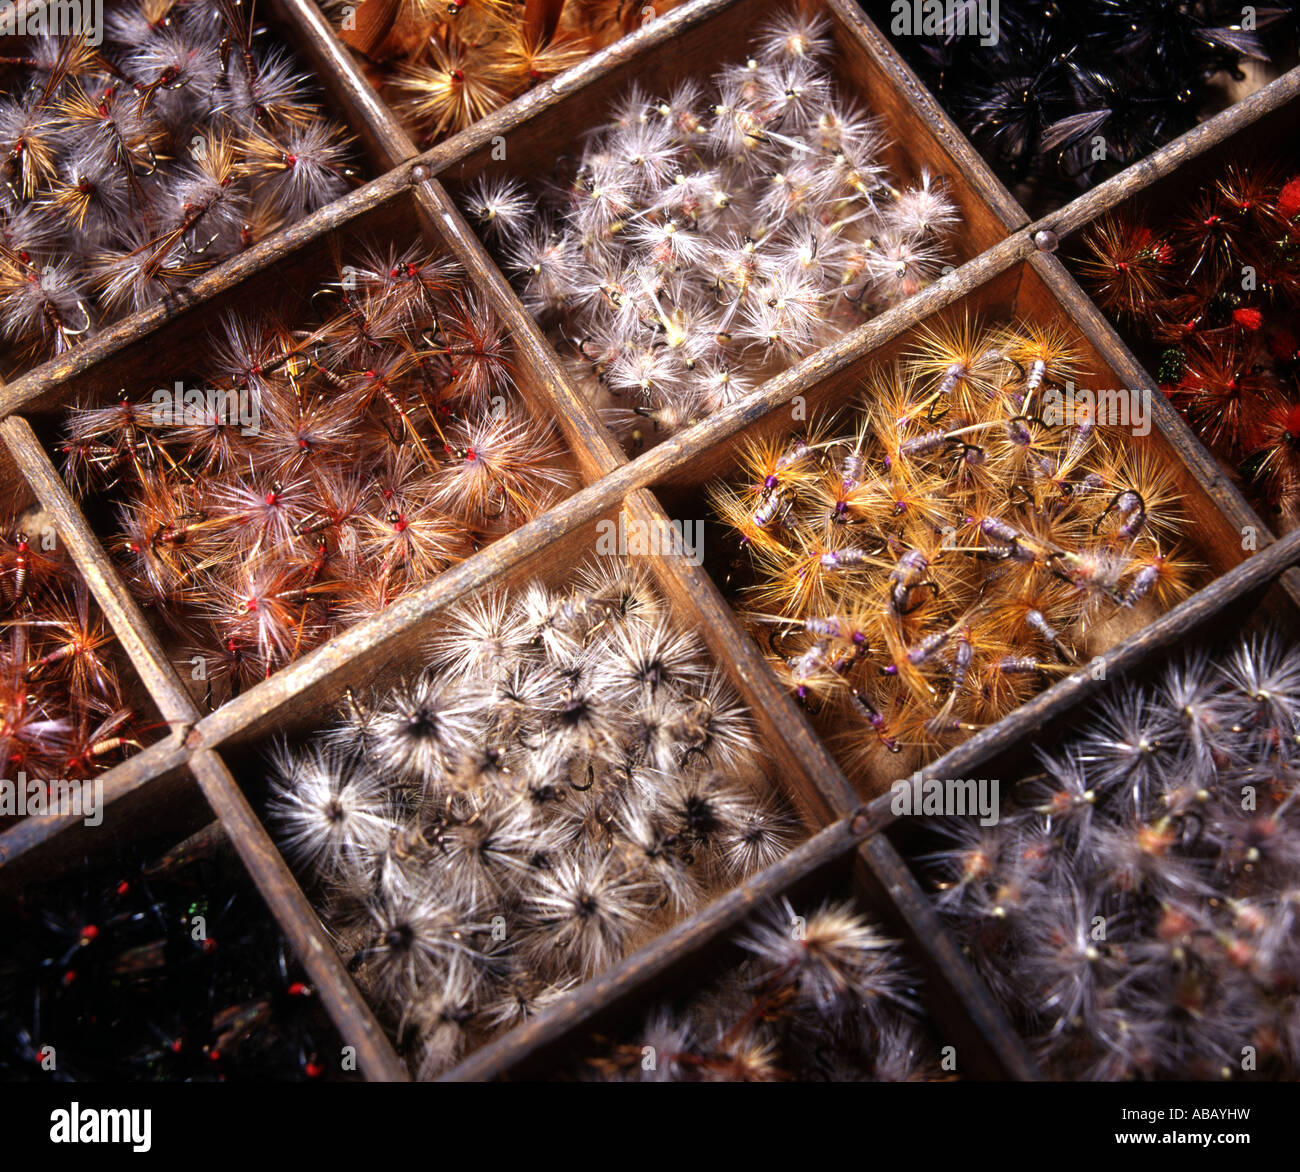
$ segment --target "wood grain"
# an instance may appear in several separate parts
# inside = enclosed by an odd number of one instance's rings
[[[759,874],[730,891],[650,943],[564,997],[542,1013],[482,1047],[442,1077],[444,1081],[485,1081],[521,1071],[549,1047],[584,1034],[600,1016],[612,1013],[632,1002],[652,996],[658,984],[739,927],[768,900],[777,897],[810,873],[852,850],[873,828],[869,819],[858,814],[835,822]]]
[[[955,272],[764,383],[751,394],[630,461],[567,375],[564,362],[527,313],[454,204],[459,185],[494,168],[493,147],[506,143],[505,169],[546,174],[560,149],[601,118],[611,99],[635,80],[653,88],[712,69],[772,12],[767,0],[693,0],[421,155],[311,0],[271,0],[277,26],[312,65],[382,176],[197,279],[166,302],[121,320],[81,346],[0,387],[6,476],[18,474],[50,513],[138,675],[174,732],[103,775],[106,804],[120,825],[151,816],[193,822],[208,807],[219,819],[369,1079],[406,1079],[409,1074],[349,977],[320,922],[223,758],[246,753],[272,731],[308,726],[348,683],[375,677],[411,655],[448,606],[477,592],[563,569],[588,546],[594,523],[623,514],[656,524],[734,458],[736,443],[756,429],[784,426],[794,396],[827,405],[845,402],[865,368],[900,352],[918,322],[979,307],[1059,314],[1071,322],[1118,386],[1154,386],[1135,358],[1046,246],[1205,157],[1300,97],[1298,69],[1033,224],[882,35],[849,0],[825,0],[839,51],[838,76],[884,116],[894,139],[889,161],[906,173],[923,166],[944,176],[964,215]],[[50,418],[77,394],[101,394],[184,353],[223,307],[311,279],[341,239],[408,232],[415,222],[430,243],[453,254],[505,322],[520,351],[520,389],[531,411],[559,426],[581,480],[579,491],[370,621],[356,626],[209,715],[200,714],[22,412]],[[959,1050],[959,1071],[979,1077],[1038,1078],[1033,1062],[957,949],[892,843],[874,831],[894,825],[886,795],[861,812],[859,795],[778,681],[710,578],[687,559],[671,554],[653,559],[654,577],[681,621],[700,630],[712,655],[751,707],[782,787],[814,835],[774,866],[728,893],[534,1019],[478,1050],[447,1076],[450,1080],[511,1077],[586,1034],[592,1023],[648,998],[671,975],[716,952],[758,904],[849,856],[859,897],[903,933],[926,974],[929,1012]],[[1196,594],[1105,654],[1109,674],[1142,668],[1192,628],[1229,611],[1274,582],[1296,610],[1300,533],[1277,542],[1174,412],[1157,403],[1157,433],[1179,474],[1219,576]],[[1084,675],[1068,677],[938,760],[925,773],[961,777],[1033,739],[1105,685]],[[54,872],[105,846],[75,819],[28,819],[0,835],[0,891]],[[1224,544],[1244,526],[1258,523],[1262,549],[1250,554]]]

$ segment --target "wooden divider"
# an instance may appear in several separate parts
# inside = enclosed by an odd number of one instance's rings
[[[343,689],[413,651],[447,608],[479,591],[524,581],[554,549],[571,548],[600,519],[623,514],[654,525],[669,521],[662,495],[725,468],[741,436],[770,425],[796,395],[834,402],[872,362],[895,353],[918,321],[999,300],[1068,318],[1113,377],[1132,388],[1155,384],[1052,252],[1064,237],[1300,98],[1299,69],[1033,224],[885,39],[850,0],[823,0],[835,31],[840,82],[864,96],[892,134],[891,163],[940,172],[964,214],[956,271],[761,385],[745,398],[629,460],[457,209],[455,192],[476,174],[537,164],[601,117],[609,99],[634,78],[648,84],[711,70],[771,8],[764,0],[698,0],[680,7],[422,155],[310,0],[273,0],[273,24],[316,71],[334,109],[351,126],[377,179],[204,275],[171,300],[123,319],[94,338],[0,387],[0,436],[35,497],[44,505],[171,733],[103,775],[107,818],[163,808],[196,789],[219,820],[368,1079],[405,1079],[410,1074],[350,977],[320,920],[225,761],[229,753],[246,754],[280,729],[302,727],[338,702]],[[47,421],[76,398],[107,396],[143,353],[178,354],[222,306],[273,287],[280,274],[314,272],[336,238],[415,223],[429,245],[454,256],[506,326],[517,348],[520,390],[535,417],[558,424],[581,484],[570,496],[398,603],[211,712],[201,712],[97,537],[72,500],[29,419]],[[538,1072],[546,1056],[579,1042],[596,1021],[653,997],[659,981],[719,949],[761,901],[784,893],[837,860],[848,859],[854,892],[901,935],[926,977],[925,1005],[940,1029],[971,1057],[964,1071],[978,1077],[1036,1079],[1033,1061],[953,942],[885,833],[893,819],[886,796],[867,804],[777,679],[712,580],[686,558],[664,553],[651,560],[654,577],[679,621],[702,632],[710,654],[751,707],[780,789],[800,813],[810,837],[792,852],[529,1021],[471,1054],[446,1077],[472,1080]],[[1135,670],[1189,629],[1276,581],[1291,623],[1300,605],[1300,533],[1278,542],[1173,410],[1161,401],[1155,414],[1159,441],[1194,503],[1194,519],[1219,545],[1249,525],[1259,529],[1259,551],[1218,549],[1218,576],[1188,600],[1105,654],[1112,671]],[[938,759],[927,771],[960,776],[998,757],[1095,693],[1100,683],[1076,674]],[[0,891],[45,878],[96,848],[76,819],[30,819],[0,834]],[[492,144],[505,137],[508,162],[497,168]]]

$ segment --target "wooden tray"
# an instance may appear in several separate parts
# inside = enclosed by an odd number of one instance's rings
[[[939,314],[1028,312],[1072,320],[1086,343],[1090,365],[1114,387],[1156,387],[1054,254],[1059,241],[1130,197],[1194,170],[1198,160],[1280,111],[1289,120],[1300,107],[1300,69],[1292,72],[1041,221],[1032,224],[886,41],[850,0],[817,0],[834,22],[841,79],[886,119],[904,175],[925,166],[945,176],[964,214],[957,268],[909,301],[859,327],[756,389],[752,394],[630,461],[568,378],[563,365],[458,211],[451,192],[484,170],[547,167],[633,78],[650,88],[690,72],[709,73],[775,7],[766,0],[693,0],[420,156],[310,0],[270,0],[275,25],[309,62],[381,177],[200,278],[174,299],[122,320],[83,345],[0,388],[0,483],[44,504],[170,733],[105,774],[105,827],[93,835],[74,817],[31,818],[0,835],[0,897],[112,850],[114,837],[162,842],[218,818],[368,1079],[405,1080],[409,1072],[350,978],[317,915],[257,816],[262,772],[257,753],[271,735],[306,730],[351,687],[382,678],[410,663],[447,606],[486,587],[519,584],[587,554],[597,522],[619,515],[665,521],[723,469],[744,435],[788,424],[791,398],[803,394],[811,405],[844,402],[865,370],[896,353],[914,324]],[[378,236],[404,245],[415,231],[459,260],[516,339],[522,393],[530,411],[558,422],[581,484],[550,511],[490,545],[373,620],[358,625],[209,714],[202,712],[64,484],[47,451],[63,409],[75,399],[112,396],[123,385],[148,388],[228,306],[303,287],[324,273],[341,238]],[[701,629],[711,653],[752,709],[781,786],[811,835],[792,853],[521,1026],[469,1055],[447,1079],[537,1076],[560,1053],[578,1048],[596,1024],[649,1003],[668,986],[716,969],[728,936],[763,899],[797,889],[852,894],[903,938],[923,974],[925,1006],[966,1077],[1037,1079],[1034,1061],[957,950],[895,845],[889,801],[852,785],[768,667],[705,570],[669,553],[647,563],[681,623]],[[1210,581],[1190,599],[1106,652],[1108,675],[1140,668],[1200,623],[1250,615],[1300,634],[1300,532],[1278,542],[1175,413],[1156,394],[1155,442],[1175,465]],[[1066,678],[926,768],[930,777],[983,776],[1008,767],[1105,683],[1080,674]],[[498,135],[506,141],[506,162],[491,158]]]

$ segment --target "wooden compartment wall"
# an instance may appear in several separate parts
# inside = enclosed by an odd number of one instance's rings
[[[217,819],[183,764],[157,780],[146,807],[125,799],[118,805],[116,825],[102,834],[65,835],[56,847],[42,852],[37,866],[14,865],[23,872],[21,884],[10,881],[0,902],[0,928],[12,942],[5,959],[12,967],[17,951],[13,935],[21,929],[20,916],[29,919],[51,912],[44,895],[51,886],[74,887],[79,884],[120,884],[119,894],[130,888],[154,902],[150,872],[146,869],[170,855],[184,870],[186,857],[203,856],[204,874],[223,879],[245,896],[238,913],[238,930],[246,930],[250,918],[267,925],[269,936],[286,936],[299,957],[314,950],[314,943],[283,932],[283,918],[253,890],[245,891],[249,877],[221,820]],[[317,1003],[308,1010],[319,1033],[316,1040],[330,1047],[323,1052],[327,1061],[343,1053],[344,1038]],[[211,940],[225,956],[224,965],[240,964],[240,951],[220,948],[225,934],[222,907],[212,906],[220,918],[204,928],[215,933]],[[327,972],[325,986],[317,986],[311,970],[321,973],[320,966],[303,966],[310,978],[304,992],[329,1008],[334,991]],[[68,976],[75,976],[80,963],[70,954],[63,959],[74,967]],[[19,969],[8,967],[6,981],[19,980]],[[196,897],[208,894],[196,881],[192,889]],[[146,922],[162,925],[162,917],[155,912]],[[38,1046],[51,1039],[37,1034],[34,1041]],[[352,1016],[353,1032],[364,1023]],[[105,989],[106,999],[112,999],[113,990]]]
[[[991,1049],[964,1021],[945,1014],[942,999],[952,991],[929,987],[935,975],[931,961],[908,942],[909,924],[891,905],[881,902],[879,889],[854,873],[863,864],[853,845],[858,840],[851,821],[834,825],[764,875],[764,884],[754,886],[739,912],[720,910],[718,931],[708,948],[661,957],[644,950],[609,975],[611,993],[567,1032],[520,1051],[520,1058],[509,1067],[508,1077],[513,1080],[548,1077],[580,1078],[584,1060],[603,1052],[608,1044],[635,1039],[651,1008],[684,1003],[743,961],[746,954],[735,941],[753,919],[787,899],[796,915],[809,916],[824,903],[846,903],[885,934],[903,941],[902,958],[917,978],[917,992],[922,1014],[917,1023],[936,1057],[947,1044],[955,1048],[956,1068],[947,1078],[998,1077],[1003,1071]],[[470,1055],[448,1078],[479,1077],[498,1064],[509,1049],[504,1039],[483,1048],[493,1052]]]
[[[1236,104],[1253,97],[1288,71],[1295,71],[1298,49],[1293,18],[1288,28],[1289,11],[1280,8],[1272,14],[1282,18],[1281,26],[1269,27],[1268,16],[1264,15],[1261,39],[1272,60],[1260,60],[1244,55],[1239,63],[1239,77],[1224,68],[1202,78],[1200,88],[1188,94],[1188,98],[1195,101],[1195,130],[1208,121],[1216,121],[1220,115],[1232,113]],[[910,82],[928,95],[945,114],[957,94],[954,89],[941,101],[932,94],[910,64],[917,56],[898,49],[899,42],[934,35],[929,24],[932,18],[928,8],[921,18],[926,27],[919,32],[895,33],[895,24],[907,30],[911,25],[910,5],[901,7],[892,0],[859,0],[869,21],[886,39],[899,58]],[[1031,183],[1028,191],[1022,184],[1015,194],[1024,198],[1024,206],[1038,205],[1043,215],[1066,204],[1069,197],[1039,193]],[[1179,140],[1163,131],[1154,154]],[[1006,17],[994,5],[988,14],[996,25]],[[1129,166],[1128,171],[1136,172],[1145,160],[1138,159]],[[1105,134],[1107,127],[1104,123],[1100,130]],[[1115,15],[1126,15],[1121,8]],[[1039,142],[1046,137],[1039,131]],[[977,24],[980,13],[972,18]],[[995,170],[1003,170],[1000,161]]]
[[[1014,795],[1020,781],[1042,771],[1036,750],[1048,749],[1096,724],[1094,703],[1108,688],[1122,683],[1151,684],[1163,667],[1194,648],[1229,649],[1238,637],[1262,636],[1282,630],[1293,640],[1300,636],[1300,610],[1293,593],[1278,581],[1281,568],[1300,559],[1300,543],[1289,537],[1258,560],[1268,566],[1244,564],[1239,570],[1180,606],[1108,655],[1105,681],[1079,680],[1072,689],[1038,697],[1018,713],[1019,726],[1011,736],[994,727],[981,746],[962,745],[921,771],[926,780],[973,777],[997,780],[1004,804],[1008,795]],[[886,793],[871,803],[872,814],[886,826],[883,835],[907,861],[907,868],[921,887],[933,893],[933,876],[918,859],[952,844],[936,833],[930,818],[896,816],[891,808],[891,795]]]
[[[351,138],[355,188],[368,178],[383,175],[398,161],[416,152],[403,135],[393,139],[394,128],[367,84],[330,36],[308,18],[306,5],[293,0],[270,0],[253,8],[255,23],[292,53],[296,66],[318,88],[317,101],[325,116],[337,122]],[[262,261],[278,257],[286,240],[302,230],[305,222],[290,226],[242,254],[209,268],[151,307],[106,321],[89,340],[45,361],[21,367],[10,375],[8,389],[0,384],[0,403],[23,401],[23,389],[50,383],[112,351],[124,340],[139,336],[149,323],[161,322],[210,290],[227,287]],[[56,28],[60,13],[57,0],[19,0],[12,7],[11,21],[30,20],[46,10],[53,12]],[[111,10],[115,0],[104,0],[96,11]],[[320,232],[328,221],[326,217],[315,229]],[[323,208],[312,219],[320,219],[327,209]]]
[[[670,517],[702,524],[712,513],[705,494],[710,485],[733,478],[739,453],[746,441],[782,441],[861,402],[864,386],[908,353],[914,327],[931,328],[977,321],[987,328],[1021,321],[1045,327],[1063,327],[1078,339],[1079,369],[1073,381],[1080,390],[1100,391],[1130,387],[1143,393],[1150,434],[1141,438],[1122,436],[1127,444],[1151,454],[1172,473],[1180,499],[1178,509],[1183,522],[1179,546],[1198,566],[1195,580],[1203,585],[1247,558],[1235,500],[1204,479],[1203,471],[1184,462],[1185,438],[1175,424],[1180,422],[1155,384],[1126,383],[1117,371],[1110,338],[1081,330],[1063,302],[1059,285],[1032,263],[1020,261],[941,310],[908,322],[907,328],[827,376],[804,387],[721,442],[701,449],[688,465],[652,485]],[[1120,611],[1101,624],[1082,652],[1086,659],[1101,653],[1140,628],[1152,609],[1146,605],[1132,613]],[[729,573],[728,556],[739,552],[734,537],[715,521],[706,531],[706,550],[722,552],[705,560],[715,578]],[[851,778],[867,798],[875,795],[897,778],[897,770]],[[796,424],[792,407],[797,403],[799,420]]]
[[[466,184],[482,176],[520,178],[531,184],[552,177],[560,157],[579,155],[586,131],[606,124],[610,110],[634,84],[651,93],[662,93],[691,77],[707,83],[721,65],[739,62],[756,28],[782,9],[766,0],[740,0],[729,4],[688,4],[681,9],[676,35],[614,65],[576,89],[565,100],[516,123],[509,106],[478,125],[496,132],[483,146],[436,169],[436,175],[456,197]],[[923,168],[944,179],[962,219],[949,245],[955,265],[970,259],[1000,240],[1008,228],[1024,222],[1024,217],[954,128],[925,111],[912,91],[899,87],[891,53],[851,3],[818,3],[807,6],[831,18],[834,43],[830,64],[842,97],[856,99],[879,118],[888,144],[881,157],[892,173],[906,182],[916,179]]]
[[[589,550],[595,524],[621,514],[658,523],[690,505],[706,482],[728,470],[735,446],[745,435],[784,429],[792,396],[805,395],[810,409],[849,401],[867,369],[907,348],[909,329],[933,315],[1045,313],[1078,329],[1100,386],[1153,387],[1150,379],[1053,253],[1063,238],[1157,181],[1177,187],[1199,158],[1259,123],[1300,95],[1297,69],[1040,221],[1032,224],[852,0],[819,2],[834,23],[842,76],[884,115],[911,162],[947,176],[966,217],[959,267],[915,296],[800,361],[740,400],[629,461],[565,374],[564,364],[527,314],[457,209],[453,192],[486,167],[547,172],[555,156],[633,80],[652,87],[739,54],[748,29],[773,9],[759,0],[693,0],[420,156],[309,0],[273,0],[274,8],[383,175],[192,283],[181,296],[115,323],[94,339],[0,388],[0,478],[45,505],[169,732],[104,775],[107,833],[92,833],[72,817],[35,818],[0,834],[0,898],[110,848],[110,835],[138,836],[152,826],[196,829],[215,814],[296,952],[346,1044],[356,1045],[362,1072],[373,1081],[409,1077],[249,799],[258,747],[272,736],[309,729],[343,692],[410,664],[441,611],[476,593],[551,572]],[[338,247],[365,234],[403,244],[418,231],[454,255],[513,335],[529,409],[559,425],[581,481],[572,494],[372,619],[352,628],[211,713],[201,710],[69,493],[48,453],[62,410],[82,396],[105,398],[123,385],[150,386],[225,309],[318,281]],[[784,690],[708,575],[685,557],[652,555],[649,566],[680,623],[695,627],[754,714],[773,766],[812,836],[786,856],[526,1023],[478,1050],[447,1075],[450,1079],[534,1076],[586,1038],[594,1025],[648,1004],[668,981],[690,981],[725,958],[726,939],[763,900],[807,884],[852,895],[904,938],[925,979],[925,1007],[971,1077],[1038,1078],[1029,1054],[966,963],[891,839],[888,795],[865,804]],[[1143,664],[1197,624],[1260,604],[1261,619],[1298,635],[1300,533],[1276,542],[1208,454],[1158,395],[1154,441],[1177,469],[1208,580],[1192,598],[1107,650],[1108,677]],[[937,760],[926,773],[976,777],[983,762],[1008,762],[1105,681],[1068,677]],[[506,163],[490,158],[496,135],[506,138]],[[1257,549],[1241,541],[1247,526],[1258,526]]]
[[[1298,70],[1275,83],[1275,93],[1284,99],[1256,120],[1244,123],[1238,131],[1215,139],[1206,149],[1187,158],[1175,171],[1131,184],[1122,198],[1108,204],[1108,213],[1155,225],[1167,224],[1169,211],[1221,176],[1225,167],[1235,161],[1300,170],[1300,87],[1294,84]],[[1098,307],[1096,311],[1117,334],[1116,350],[1131,370],[1139,372],[1144,385],[1160,390],[1153,373],[1158,367],[1161,348],[1129,323]],[[1087,227],[1097,221],[1093,219],[1078,225],[1062,238],[1060,255],[1072,273],[1088,251],[1084,238]],[[1215,453],[1210,454],[1228,480],[1239,484],[1236,472]],[[1261,519],[1267,528],[1277,528],[1274,516]],[[1086,295],[1088,285],[1080,283]]]

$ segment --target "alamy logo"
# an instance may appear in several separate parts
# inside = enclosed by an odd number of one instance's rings
[[[607,519],[597,522],[595,552],[601,556],[635,557],[640,556],[681,556],[697,567],[703,560],[703,523],[698,521],[660,520],[653,523],[628,518],[623,514],[617,521]]]
[[[151,1150],[151,1108],[118,1109],[102,1108],[80,1108],[79,1103],[73,1100],[69,1108],[54,1109],[51,1113],[50,1139],[52,1143],[129,1143],[137,1154]]]
[[[186,388],[183,382],[177,380],[171,389],[159,388],[153,392],[151,407],[152,422],[159,427],[205,427],[215,425],[231,427],[238,425],[245,436],[256,435],[260,429],[260,413],[257,396],[247,388],[221,390],[215,389]]]
[[[87,827],[98,827],[103,821],[102,797],[103,785],[100,779],[77,780],[71,779],[29,779],[25,772],[20,771],[15,779],[0,779],[0,817],[57,816],[82,818]]]
[[[1152,421],[1151,391],[1143,389],[1102,389],[1076,388],[1071,380],[1062,387],[1053,385],[1044,388],[1037,402],[1037,412],[1045,426],[1052,428],[1071,427],[1086,424],[1129,429],[1135,437],[1144,437],[1150,434]]]
[[[27,6],[16,0],[7,0],[0,4],[0,36],[34,37],[39,36],[82,36],[91,47],[97,47],[102,43],[104,27],[103,12],[103,0],[50,0],[38,6]]]
[[[918,769],[910,779],[898,779],[891,786],[891,809],[895,816],[959,816],[978,815],[982,826],[997,825],[1000,816],[999,783],[998,779],[950,779],[924,778]]]
[[[891,7],[891,33],[895,36],[920,36],[939,37],[950,40],[966,36],[978,36],[982,46],[995,46],[1000,38],[999,0],[893,0]]]

